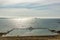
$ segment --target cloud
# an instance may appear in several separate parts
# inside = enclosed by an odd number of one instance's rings
[[[28,9],[24,9],[20,8],[22,9],[18,9],[12,8],[14,9],[8,8],[10,9],[0,9],[0,16],[24,16],[22,17],[27,16],[42,16],[44,13],[44,15],[47,14],[44,9],[42,12],[41,10],[36,10]],[[44,11],[44,12],[43,13],[43,11]]]
[[[60,0],[0,0],[0,4],[4,5],[8,5],[20,3],[35,3],[46,4],[52,3],[56,3],[60,2]]]
[[[24,9],[20,8],[15,9],[17,8],[6,8],[8,9],[4,8],[6,9],[0,9],[0,16],[11,16],[24,17],[29,17],[27,16],[32,17],[60,17],[60,12],[58,12],[54,10],[36,10],[30,9],[26,9],[22,8]]]
[[[56,17],[54,16],[59,17],[60,17],[60,0],[41,0],[43,1],[39,0],[32,0],[34,1],[29,0],[23,1],[25,0],[20,1],[22,0],[13,0],[15,1],[11,0],[7,0],[3,1],[5,0],[0,0],[0,16],[34,16],[47,17],[54,17],[52,16]]]
[[[19,0],[14,0],[16,1],[8,0],[3,1],[5,0],[0,0],[1,3],[0,4],[1,4],[0,7],[1,8],[25,8],[29,9],[42,10],[51,10],[52,9],[57,10],[55,9],[59,10],[60,8],[60,2],[59,4],[60,0],[41,0],[43,1],[39,0],[31,0],[33,1],[29,0],[25,0],[27,1],[21,0],[23,1]],[[8,4],[10,5],[7,5]]]
[[[11,5],[4,6],[0,6],[0,8],[25,8],[29,9],[42,10],[50,10],[54,9],[55,10],[59,10],[60,8],[60,3],[55,3],[46,5],[42,5],[38,3],[20,3]]]
[[[0,0],[0,4],[2,4],[2,5],[9,5],[9,4],[24,3],[28,2],[28,3],[32,3],[40,0],[33,0],[31,1],[31,0]],[[40,1],[41,1],[41,0]]]
[[[33,1],[29,0],[24,0],[26,1],[22,0],[23,1],[19,0],[14,0],[16,1],[10,0],[4,0],[6,1],[2,0],[3,1],[0,0],[0,8],[29,8],[36,9],[40,9],[44,8],[44,9],[48,7],[46,6],[54,6],[52,5],[56,6],[54,5],[60,5],[59,1],[60,3],[60,0],[41,0],[43,1],[39,0],[31,0]]]

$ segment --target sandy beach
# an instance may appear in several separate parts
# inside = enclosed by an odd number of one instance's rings
[[[0,37],[0,40],[60,40],[60,35],[55,35],[57,36],[16,36],[4,37]]]

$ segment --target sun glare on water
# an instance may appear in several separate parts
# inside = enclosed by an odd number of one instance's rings
[[[13,28],[24,28],[28,27],[27,24],[29,21],[30,20],[32,19],[30,18],[15,18],[17,19],[13,19],[12,23],[13,23],[15,27]]]

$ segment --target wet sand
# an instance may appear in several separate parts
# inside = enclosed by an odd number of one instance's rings
[[[6,37],[0,37],[0,40],[60,40],[60,35],[55,35],[57,36],[18,36]]]

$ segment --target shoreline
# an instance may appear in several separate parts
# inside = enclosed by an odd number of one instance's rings
[[[16,36],[4,37],[0,37],[0,40],[60,40],[60,35],[56,35],[54,36]]]

